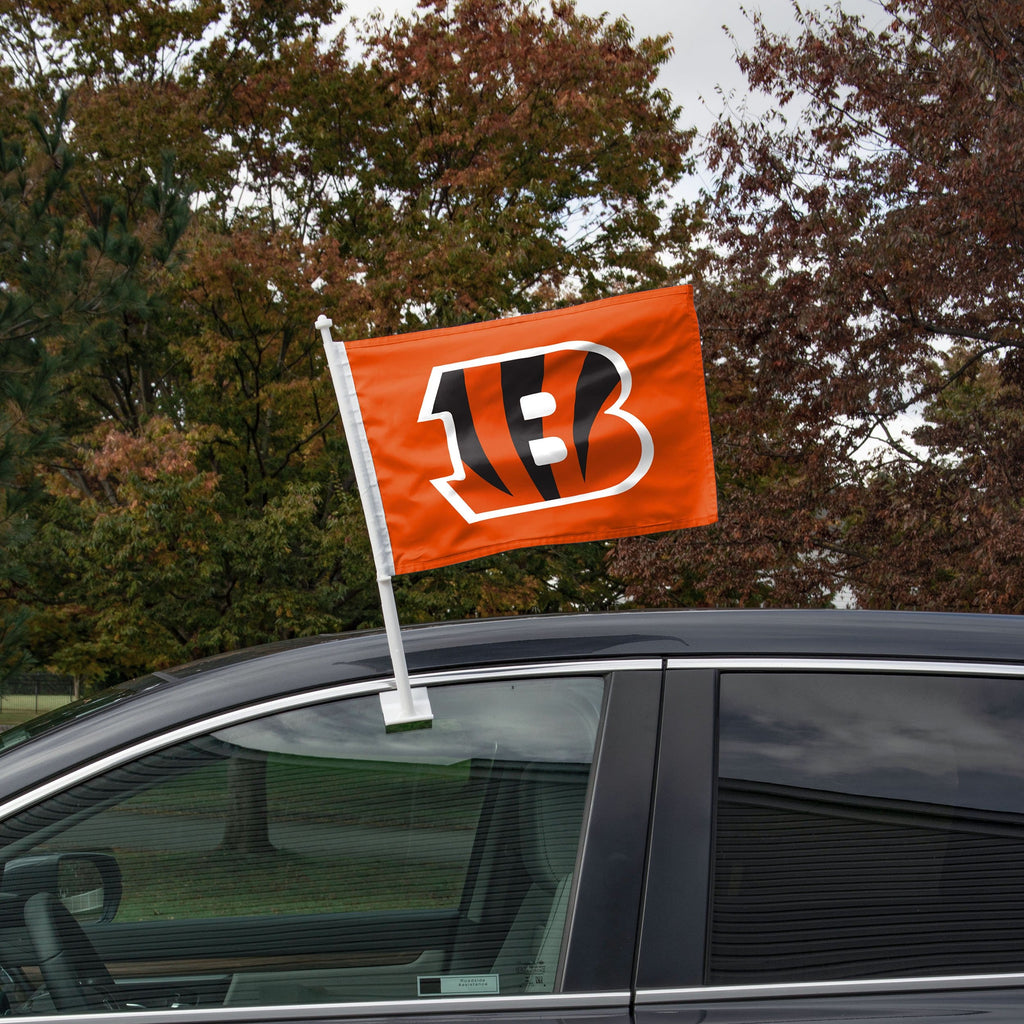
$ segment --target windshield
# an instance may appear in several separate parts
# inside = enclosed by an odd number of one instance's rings
[[[0,733],[0,756],[12,748],[40,735],[62,727],[118,702],[131,698],[164,678],[155,674],[142,677],[46,712],[22,724],[10,728]]]

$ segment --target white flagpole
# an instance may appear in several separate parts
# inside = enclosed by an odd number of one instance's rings
[[[386,727],[389,731],[431,724],[432,715],[426,690],[420,688],[414,693],[411,688],[392,582],[394,563],[389,535],[371,454],[363,425],[353,378],[344,344],[334,342],[331,334],[332,320],[322,314],[314,325],[322,337],[333,381],[368,529],[395,683],[395,692],[380,694]]]

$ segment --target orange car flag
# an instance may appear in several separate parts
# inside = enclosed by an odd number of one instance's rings
[[[702,525],[717,519],[715,482],[699,334],[691,287],[685,286],[619,296],[570,308],[453,328],[341,343],[332,341],[327,317],[318,321],[342,409],[380,576],[419,571],[522,547],[611,538]]]

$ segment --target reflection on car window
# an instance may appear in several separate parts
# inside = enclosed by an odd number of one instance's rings
[[[0,732],[0,754],[33,738],[95,713],[113,704],[129,699],[150,686],[160,681],[157,676],[146,676],[134,681],[58,707],[37,716],[22,724]]]
[[[710,977],[716,984],[1019,971],[1024,961],[1024,918],[1019,911],[1024,856],[1024,686],[1011,679],[763,673],[726,675],[722,679],[718,798]]]
[[[432,729],[386,734],[377,697],[362,697],[280,713],[200,737],[122,766],[2,823],[5,892],[23,903],[34,950],[24,963],[2,963],[20,983],[8,994],[16,1012],[75,1012],[137,1006],[156,1008],[262,1005],[514,994],[553,991],[603,693],[602,679],[578,678],[446,686],[430,692],[435,718]],[[99,920],[105,897],[82,883],[74,905],[54,880],[59,876],[110,880],[110,865],[120,876],[120,895],[110,920]],[[49,974],[37,940],[40,929],[63,936],[65,960],[72,965],[72,987]],[[78,905],[91,907],[91,918],[76,913]],[[41,969],[43,986],[30,983]]]

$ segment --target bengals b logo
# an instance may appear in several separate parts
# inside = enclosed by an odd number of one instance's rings
[[[645,424],[623,408],[631,388],[631,372],[622,357],[610,347],[584,341],[574,341],[435,367],[431,373],[418,421],[440,420],[444,424],[452,473],[430,481],[468,523],[607,497],[629,491],[647,472],[653,461],[653,440]]]

